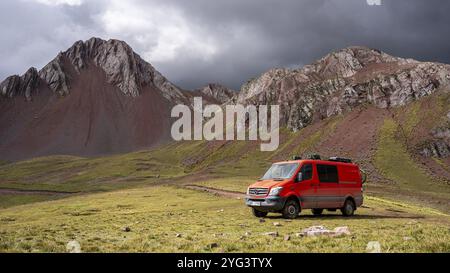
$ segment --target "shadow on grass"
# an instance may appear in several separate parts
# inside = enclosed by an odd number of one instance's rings
[[[366,220],[389,219],[411,219],[415,220],[419,219],[423,219],[426,217],[421,216],[407,215],[409,216],[395,215],[359,215],[357,214],[353,216],[349,217],[345,217],[340,215],[326,214],[324,215],[319,216],[309,215],[301,215],[296,219],[293,221],[300,221],[305,219],[328,220]],[[264,218],[268,219],[285,219],[280,215],[270,215]]]

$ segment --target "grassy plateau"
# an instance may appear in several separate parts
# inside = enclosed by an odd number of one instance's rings
[[[281,130],[281,146],[276,152],[261,153],[257,142],[191,142],[173,143],[151,150],[119,155],[91,158],[71,156],[53,156],[17,162],[0,161],[0,252],[65,252],[67,243],[73,240],[79,241],[83,252],[365,252],[369,241],[379,241],[383,252],[450,252],[450,186],[435,177],[415,159],[411,149],[419,128],[424,121],[434,126],[440,122],[439,118],[449,111],[448,96],[436,98],[438,107],[428,109],[416,103],[387,117],[378,129],[372,149],[373,153],[367,159],[384,182],[375,182],[370,175],[366,186],[365,204],[354,217],[344,218],[338,213],[328,212],[320,217],[314,217],[310,211],[303,211],[299,220],[287,221],[274,214],[262,222],[252,216],[241,197],[248,186],[256,181],[273,162],[289,158],[293,155],[314,152],[344,121],[346,116],[339,116],[322,121],[314,127],[292,132],[285,129]],[[347,226],[352,234],[339,237],[322,236],[314,237],[296,236],[305,228],[319,225],[330,229]],[[449,168],[441,159],[435,158],[436,165]],[[199,186],[207,190],[214,189],[220,192],[198,190]],[[219,194],[227,190],[231,195]]]
[[[377,198],[368,198],[365,206],[358,211],[354,218],[345,218],[336,213],[328,213],[321,217],[315,217],[308,211],[303,212],[299,219],[291,221],[283,220],[277,215],[270,215],[263,224],[257,219],[252,217],[248,208],[243,205],[243,200],[215,196],[210,194],[171,186],[162,186],[142,189],[124,190],[107,193],[73,197],[67,199],[5,209],[0,212],[0,251],[17,252],[65,252],[68,241],[76,240],[80,243],[82,251],[93,252],[288,252],[365,252],[368,241],[379,241],[384,252],[450,252],[449,216],[434,210],[421,208]],[[331,229],[341,226],[348,226],[352,234],[340,237],[302,237],[296,236],[301,230],[316,225],[322,225]],[[268,232],[277,232],[278,236],[268,236]]]

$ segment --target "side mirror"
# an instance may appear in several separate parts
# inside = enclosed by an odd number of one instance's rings
[[[296,179],[296,182],[302,182],[303,180],[303,176],[302,172],[299,172]]]
[[[367,173],[363,170],[361,169],[360,171],[362,180],[362,184],[365,184],[367,180]]]

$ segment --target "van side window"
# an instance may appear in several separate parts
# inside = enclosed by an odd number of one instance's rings
[[[323,183],[339,183],[338,175],[338,171],[336,166],[328,165],[317,165],[317,169],[320,182]]]
[[[306,180],[311,180],[313,175],[313,171],[312,164],[306,164],[302,166],[301,171],[303,178],[303,180],[308,181]]]

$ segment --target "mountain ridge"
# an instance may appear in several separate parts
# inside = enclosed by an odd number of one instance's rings
[[[77,73],[93,64],[100,68],[105,72],[108,82],[114,86],[118,87],[124,94],[134,97],[138,97],[144,86],[151,84],[163,91],[171,98],[182,98],[181,89],[169,81],[156,70],[152,65],[145,61],[137,54],[133,51],[129,45],[122,41],[112,39],[107,41],[97,38],[92,38],[84,42],[78,41],[66,51],[60,53],[51,61],[38,72],[39,79],[35,78],[30,83],[31,88],[36,86],[36,81],[42,80],[47,83],[52,91],[63,96],[70,93],[70,77],[67,72],[68,68],[65,62],[69,62]],[[8,78],[0,85],[3,95],[7,94],[11,97],[15,94],[9,90],[8,86],[9,82],[8,79],[15,79],[19,76],[14,76]],[[32,71],[37,72],[36,68],[32,68]],[[20,77],[25,77],[29,72]]]
[[[448,88],[450,81],[450,66],[445,64],[425,62],[395,57],[375,49],[359,46],[348,47],[328,54],[311,64],[298,69],[272,69],[249,81],[237,92],[218,84],[210,84],[193,91],[184,90],[172,83],[122,41],[93,38],[86,41],[79,41],[63,52],[41,69],[31,68],[21,76],[10,76],[0,84],[0,140],[0,153],[7,159],[18,159],[53,154],[95,155],[133,151],[137,149],[153,147],[170,141],[170,107],[179,103],[191,105],[194,96],[202,96],[207,104],[240,103],[246,105],[277,104],[281,106],[281,125],[295,132],[322,120],[349,112],[368,104],[383,110],[403,106]],[[450,144],[447,136],[448,126],[444,125],[437,134],[428,133],[428,139],[435,139],[421,149],[424,156],[450,155]]]
[[[273,69],[244,84],[235,102],[245,104],[279,104],[283,107],[282,116],[282,124],[293,130],[299,130],[311,124],[312,122],[349,111],[360,105],[367,103],[383,108],[402,106],[438,91],[440,87],[448,87],[450,83],[450,66],[445,64],[422,62],[394,57],[382,52],[364,47],[350,47],[329,54],[312,64],[299,69]]]

